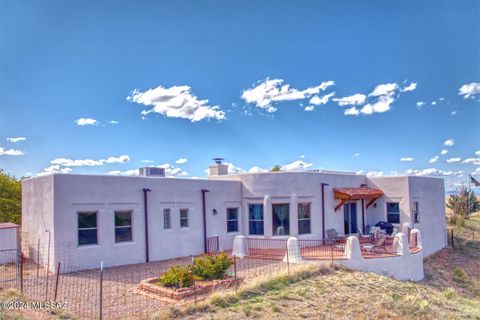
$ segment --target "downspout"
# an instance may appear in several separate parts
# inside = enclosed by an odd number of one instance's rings
[[[361,200],[362,210],[362,234],[366,233],[365,232],[365,210],[364,199]]]
[[[325,240],[325,186],[329,186],[328,185],[327,183],[321,183],[321,189],[322,207],[322,239]]]
[[[210,191],[209,190],[203,189],[201,190],[202,194],[202,200],[203,218],[203,223],[204,249],[204,253],[207,253],[207,232],[206,215],[207,217],[206,210],[206,198],[205,194]]]
[[[151,190],[147,188],[143,188],[144,200],[144,210],[145,230],[145,252],[146,260],[147,264],[150,261],[149,256],[149,246],[148,219],[148,202],[147,193],[152,191]]]

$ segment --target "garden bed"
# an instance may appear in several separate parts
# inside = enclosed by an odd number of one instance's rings
[[[139,285],[140,290],[148,293],[176,300],[185,300],[190,299],[195,296],[201,296],[219,289],[227,289],[231,287],[235,284],[235,277],[230,276],[223,279],[213,280],[206,280],[196,281],[194,286],[187,287],[183,288],[167,287],[160,285],[158,277],[149,278],[141,281]]]

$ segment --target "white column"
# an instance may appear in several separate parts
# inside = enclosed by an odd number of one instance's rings
[[[290,236],[298,236],[298,197],[296,194],[292,194],[291,197],[290,201],[289,220],[289,224]]]
[[[272,203],[270,195],[265,195],[263,204],[264,208],[264,236],[271,237],[272,235]]]

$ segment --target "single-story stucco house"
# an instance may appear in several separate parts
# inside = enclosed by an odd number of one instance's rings
[[[51,254],[52,265],[68,258],[69,262],[83,268],[97,268],[102,260],[106,266],[114,266],[175,258],[201,254],[207,250],[207,239],[217,235],[221,250],[231,250],[235,236],[242,235],[253,238],[286,239],[293,236],[299,239],[325,239],[327,229],[344,235],[363,233],[380,221],[390,222],[399,229],[405,224],[421,232],[423,256],[429,255],[445,247],[447,243],[444,198],[444,179],[414,176],[373,178],[352,173],[322,171],[228,174],[228,167],[219,161],[211,167],[209,179],[165,178],[163,168],[141,168],[139,176],[55,174],[23,180],[22,194],[22,222],[23,242],[34,245],[38,242],[46,243],[50,234],[52,243]]]

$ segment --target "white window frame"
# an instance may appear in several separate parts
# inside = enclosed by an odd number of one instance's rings
[[[239,208],[237,207],[229,207],[231,208],[227,208],[226,212],[227,216],[227,233],[238,233],[239,231]],[[236,221],[237,223],[237,230],[233,231],[229,231],[228,228],[228,223],[232,221]],[[228,214],[229,210],[236,210],[236,219],[228,219]]]
[[[164,208],[163,211],[163,229],[166,230],[170,230],[172,229],[171,216],[171,211],[173,211],[169,208]],[[167,221],[166,217],[168,216],[168,228],[166,222]]]
[[[300,212],[300,205],[304,205],[308,204],[309,210],[309,218],[300,218],[298,214],[298,233],[300,235],[307,235],[312,234],[312,225],[311,221],[312,219],[311,206],[312,206],[311,202],[299,202],[298,205],[298,213]],[[300,233],[300,221],[307,221],[308,219],[310,227],[310,232],[308,233]]]
[[[190,227],[189,222],[189,208],[181,208],[179,211],[180,228],[183,229],[188,229]],[[182,226],[182,220],[186,220],[186,226]],[[186,218],[184,217],[182,217],[182,211],[185,212],[186,212]]]
[[[401,214],[400,201],[387,201],[389,202],[385,202],[386,217],[386,221],[391,223],[394,224],[399,224],[401,223],[400,218],[401,218]],[[398,213],[389,213],[388,209],[388,205],[391,204],[395,204],[393,203],[398,204]],[[388,219],[389,214],[392,215],[396,214],[397,216],[398,214],[398,222],[390,222]]]
[[[99,245],[98,224],[99,226],[98,215],[98,211],[77,211],[77,245],[78,247],[95,246]],[[79,215],[82,214],[91,214],[94,213],[96,217],[95,222],[96,220],[96,227],[82,228],[79,225]],[[82,244],[80,244],[79,233],[82,230],[95,230],[96,232],[96,243]]]
[[[265,235],[265,207],[263,203],[258,203],[252,202],[254,203],[248,203],[247,206],[247,210],[248,214],[247,218],[248,224],[248,230],[249,236],[256,237],[264,237]],[[261,205],[262,207],[262,219],[250,219],[250,206],[252,205]],[[263,224],[263,233],[261,234],[252,234],[250,228],[250,221],[255,221],[253,222],[261,221]]]
[[[115,210],[114,213],[114,229],[115,233],[114,235],[115,243],[117,244],[122,243],[133,242],[134,238],[133,231],[133,210]],[[130,225],[128,226],[116,226],[115,218],[117,213],[129,213],[130,215]],[[121,229],[123,228],[130,228],[131,236],[131,240],[129,240],[117,241],[116,236],[116,231],[117,229]]]

